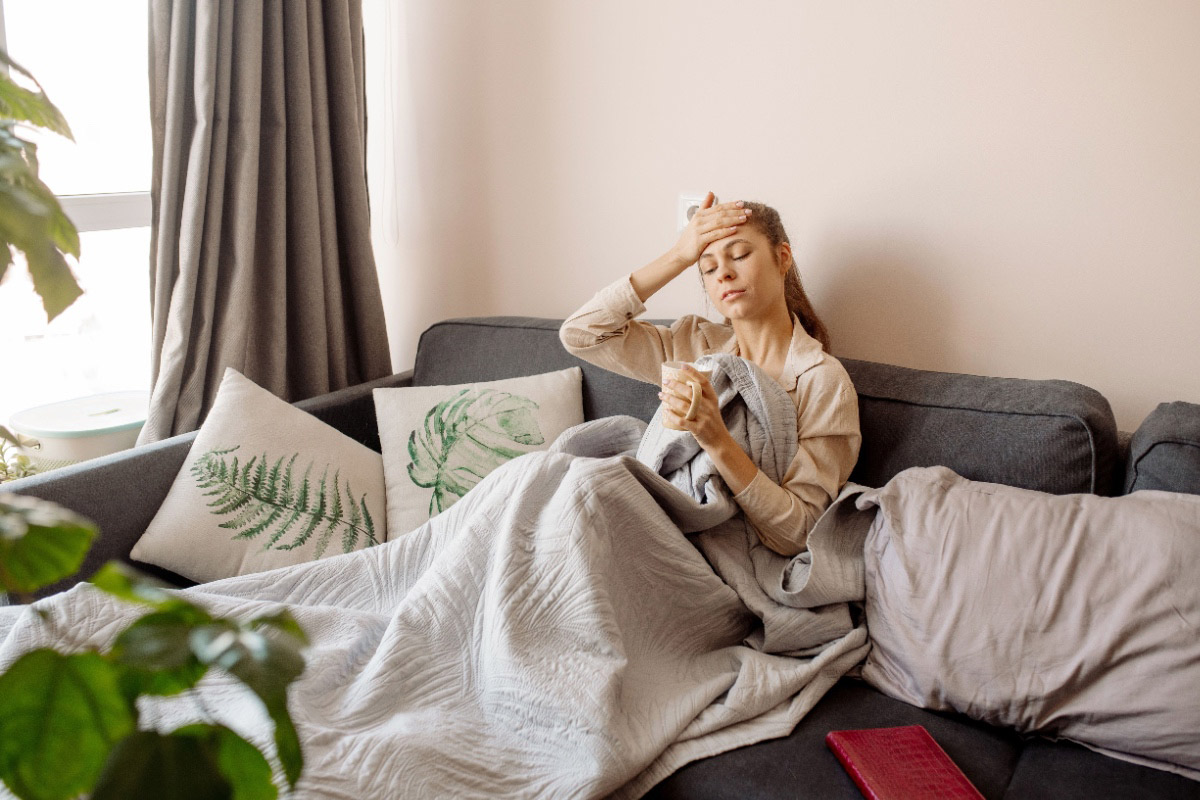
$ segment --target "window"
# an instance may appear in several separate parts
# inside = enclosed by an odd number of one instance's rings
[[[0,423],[22,408],[100,392],[149,388],[150,354],[149,280],[151,141],[149,114],[147,10],[145,0],[0,0],[0,41],[11,57],[34,75],[71,125],[76,143],[51,134],[37,135],[40,177],[53,190],[80,231],[81,259],[71,266],[85,294],[50,324],[21,264],[10,267],[0,288]]]

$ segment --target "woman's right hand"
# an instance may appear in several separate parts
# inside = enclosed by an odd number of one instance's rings
[[[746,222],[751,212],[741,201],[723,203],[714,205],[715,195],[709,191],[700,207],[692,216],[673,249],[674,255],[682,262],[689,266],[696,263],[703,252],[711,243],[732,235],[737,230],[737,226]]]

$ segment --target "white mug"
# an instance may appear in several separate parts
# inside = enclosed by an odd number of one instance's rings
[[[702,395],[702,384],[682,370],[686,366],[690,366],[708,379],[712,377],[712,369],[701,369],[688,362],[678,361],[669,361],[662,364],[661,373],[661,380],[663,384],[669,379],[688,384],[691,389],[691,398],[689,407],[684,417],[688,421],[695,420],[699,405]],[[671,422],[664,413],[661,418],[662,426],[674,430],[685,430]]]

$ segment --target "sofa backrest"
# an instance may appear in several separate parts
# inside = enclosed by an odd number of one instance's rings
[[[863,448],[852,481],[878,487],[897,473],[911,466],[945,465],[967,478],[1062,494],[1080,492],[1112,494],[1118,462],[1116,424],[1108,403],[1097,391],[1072,382],[1005,379],[932,372],[842,358],[859,393]],[[508,378],[579,366],[584,372],[583,399],[586,420],[623,413],[649,421],[657,405],[657,387],[619,376],[568,355],[557,337],[561,320],[521,317],[482,317],[442,321],[427,329],[421,337],[413,371],[413,385],[443,385]]]
[[[1130,452],[1124,477],[1124,489],[1126,493],[1147,489],[1200,494],[1200,405],[1184,402],[1173,402],[1159,404],[1146,418],[1134,433],[1130,443]]]
[[[863,443],[855,481],[876,487],[907,467],[945,465],[968,479],[1000,483],[1058,494],[1079,493],[1112,494],[1117,492],[1121,467],[1115,419],[1107,400],[1096,390],[1070,381],[1012,379],[928,371],[842,358],[858,392]]]

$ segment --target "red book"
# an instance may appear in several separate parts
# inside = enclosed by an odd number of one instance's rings
[[[900,727],[835,731],[828,733],[825,741],[868,800],[920,800],[937,798],[948,800],[983,800],[982,796],[922,725]]]

